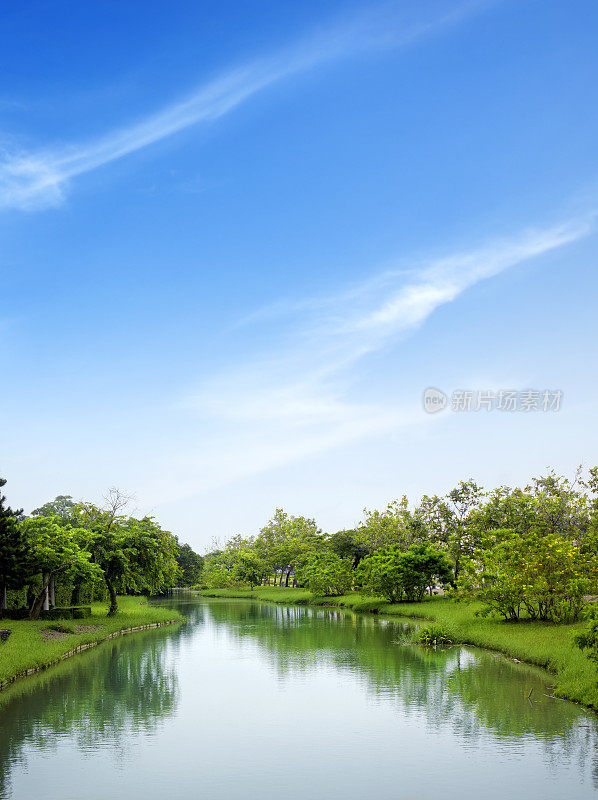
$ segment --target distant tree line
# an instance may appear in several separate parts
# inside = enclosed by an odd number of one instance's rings
[[[353,590],[385,597],[392,602],[422,600],[427,592],[447,591],[456,597],[481,600],[486,613],[495,613],[515,622],[523,618],[559,622],[577,620],[585,606],[584,596],[598,592],[598,467],[584,472],[580,468],[572,479],[550,472],[522,488],[498,487],[487,492],[472,479],[462,481],[444,496],[424,495],[416,506],[410,506],[406,497],[390,502],[384,510],[364,510],[364,519],[353,529],[324,534],[312,518],[291,515],[278,508],[270,521],[253,537],[235,536],[206,555],[201,585],[217,588],[260,585],[305,586],[318,595],[341,595]]]
[[[60,604],[73,606],[96,599],[107,599],[109,603],[108,615],[114,615],[118,608],[117,594],[122,593],[158,593],[175,585],[193,585],[200,579],[204,560],[186,544],[181,545],[173,534],[162,529],[152,517],[135,518],[124,513],[131,498],[116,489],[110,489],[102,507],[86,502],[75,502],[69,495],[61,495],[25,516],[22,510],[13,510],[0,490],[0,615],[10,607],[27,605],[29,619],[37,619],[42,611]],[[0,489],[6,484],[6,479],[0,479]]]

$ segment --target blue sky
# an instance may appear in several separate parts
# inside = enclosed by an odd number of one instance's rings
[[[215,536],[255,532],[278,506],[316,518],[327,531],[355,524],[364,507],[380,507],[396,496],[445,491],[469,475],[485,485],[522,483],[551,465],[564,472],[597,462],[595,348],[597,271],[598,5],[557,0],[252,3],[145,2],[32,2],[3,9],[0,57],[0,246],[2,363],[0,473],[8,478],[9,500],[28,510],[60,493],[97,500],[113,484],[135,494],[137,512],[155,514],[161,523],[201,549]],[[423,412],[422,393],[429,386],[453,390],[562,390],[563,402],[559,412]]]

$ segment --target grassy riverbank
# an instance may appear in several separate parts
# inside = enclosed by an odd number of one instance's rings
[[[598,669],[572,642],[572,635],[583,627],[584,623],[561,625],[535,622],[507,623],[497,618],[484,618],[474,615],[481,605],[473,603],[458,603],[445,598],[431,598],[421,603],[409,603],[391,604],[382,599],[361,596],[356,594],[330,598],[317,598],[305,589],[289,589],[274,587],[259,587],[253,590],[202,590],[201,595],[215,597],[244,597],[286,604],[317,605],[334,605],[349,608],[357,612],[370,612],[433,621],[447,629],[453,641],[483,647],[547,669],[554,675],[555,695],[578,702],[598,710]]]
[[[11,633],[7,641],[0,645],[0,685],[29,670],[35,670],[51,665],[79,646],[93,644],[103,641],[111,635],[130,628],[182,619],[182,615],[174,609],[150,605],[143,597],[120,597],[118,614],[110,618],[106,617],[107,607],[105,603],[92,603],[92,615],[83,619],[55,621],[41,620],[35,622],[25,621],[0,620],[0,627],[10,629]]]

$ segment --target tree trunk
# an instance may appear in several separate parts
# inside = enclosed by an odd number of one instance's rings
[[[291,571],[290,567],[287,571],[286,576],[285,587],[287,588],[289,587],[289,583]]]
[[[44,573],[42,576],[43,593],[43,597],[42,601],[43,603],[42,610],[46,611],[49,610],[49,601],[48,586],[50,578],[48,574]]]
[[[79,582],[76,582],[73,587],[71,595],[71,598],[70,602],[71,606],[76,606],[80,604],[81,586]]]
[[[42,587],[33,602],[29,612],[29,620],[38,620],[41,610],[48,610],[47,606],[48,598],[48,585],[51,578],[51,574],[44,574],[43,577]]]
[[[110,600],[110,606],[108,612],[108,616],[114,616],[118,609],[117,597],[116,592],[112,583],[107,577],[106,580],[106,584],[108,589]]]
[[[51,609],[55,608],[55,582],[53,578],[51,578],[49,584],[48,590],[48,594],[49,608]]]

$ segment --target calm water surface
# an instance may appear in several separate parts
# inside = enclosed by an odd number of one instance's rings
[[[273,796],[306,800],[377,798],[381,800],[451,800],[523,798],[534,800],[579,800],[598,796],[598,730],[595,716],[570,703],[549,699],[545,674],[482,651],[458,648],[436,653],[401,643],[401,623],[330,610],[218,600],[180,603],[189,620],[181,627],[137,634],[101,646],[0,694],[0,798],[17,800],[250,800]],[[535,703],[526,700],[532,686]]]

